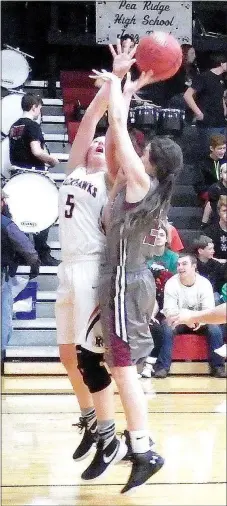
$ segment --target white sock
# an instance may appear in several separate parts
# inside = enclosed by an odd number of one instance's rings
[[[150,446],[149,437],[148,431],[144,430],[139,430],[135,431],[129,431],[132,448],[133,453],[144,453],[150,450]]]

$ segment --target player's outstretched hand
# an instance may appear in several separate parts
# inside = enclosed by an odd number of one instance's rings
[[[138,79],[134,81],[132,81],[130,72],[127,73],[127,77],[124,85],[124,89],[123,90],[124,94],[130,94],[132,95],[138,91],[138,90],[151,83],[153,78],[153,73],[151,69],[150,71],[146,72],[142,72]]]
[[[121,79],[125,76],[132,66],[137,60],[134,58],[137,47],[137,45],[130,49],[131,41],[129,38],[126,42],[124,48],[121,47],[120,39],[117,39],[117,43],[115,49],[112,44],[108,45],[113,58],[113,73]]]
[[[113,83],[119,83],[120,86],[121,81],[119,77],[114,74],[103,69],[100,71],[98,71],[94,69],[92,69],[93,75],[89,75],[90,78],[92,79],[96,79],[98,78],[103,80],[104,81],[109,81]]]

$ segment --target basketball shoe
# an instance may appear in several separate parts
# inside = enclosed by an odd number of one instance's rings
[[[85,459],[90,453],[97,441],[97,419],[89,421],[82,417],[80,417],[79,422],[74,426],[77,426],[80,431],[81,434],[84,428],[84,431],[83,436],[81,441],[79,445],[75,451],[73,455],[73,459],[77,461],[79,461]]]
[[[107,439],[106,440],[100,439],[98,440],[96,452],[92,461],[86,470],[82,473],[81,478],[84,480],[94,480],[98,478],[105,473],[108,469],[110,465],[118,462],[123,459],[127,452],[127,447],[125,443],[121,440],[120,440],[115,436],[111,440]]]
[[[144,484],[147,480],[161,469],[164,464],[164,459],[159,455],[150,449],[147,453],[134,453],[132,459],[133,463],[131,473],[128,481],[121,491],[122,494],[127,493],[132,490],[134,490],[138,487]]]

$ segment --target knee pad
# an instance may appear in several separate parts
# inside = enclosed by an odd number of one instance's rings
[[[106,368],[104,362],[104,358],[102,353],[95,353],[88,350],[78,345],[76,348],[77,353],[78,367],[83,377],[83,380],[89,389],[90,393],[95,393],[103,390],[110,385],[111,381],[111,377]]]

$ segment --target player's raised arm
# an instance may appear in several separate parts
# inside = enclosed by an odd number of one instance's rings
[[[95,134],[96,127],[99,121],[107,109],[109,94],[109,90],[110,86],[108,82],[105,82],[88,107],[82,119],[77,133],[72,146],[66,170],[68,174],[78,166],[81,165],[81,166],[85,165],[87,153]],[[119,78],[121,80],[131,67],[135,61],[133,57],[136,47],[129,51],[122,52],[121,48],[119,40],[117,46],[117,51],[114,50],[113,46],[109,46],[113,57],[113,71]]]

